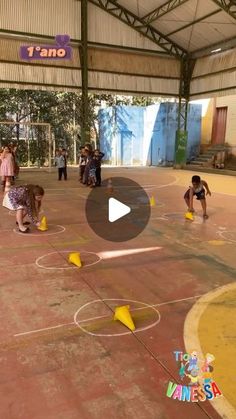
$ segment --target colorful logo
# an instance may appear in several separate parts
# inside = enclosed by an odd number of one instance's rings
[[[178,373],[183,384],[178,384],[170,381],[168,384],[167,393],[166,392],[167,397],[177,400],[182,401],[194,402],[210,400],[221,396],[222,393],[213,378],[213,374],[214,368],[212,364],[215,360],[214,355],[207,353],[204,360],[199,360],[197,351],[192,351],[191,354],[180,352],[182,351],[174,351],[173,354],[178,367]],[[188,383],[183,383],[188,380]]]
[[[20,46],[20,58],[23,60],[37,60],[41,59],[66,60],[72,60],[72,48],[68,44],[70,41],[70,35],[57,35],[55,38],[57,45],[53,47],[52,45],[38,46],[39,45],[31,46]]]

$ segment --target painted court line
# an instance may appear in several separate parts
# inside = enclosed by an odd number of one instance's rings
[[[14,337],[22,336],[31,334],[45,331],[62,327],[74,324],[75,326],[75,321],[67,323],[58,325],[45,328],[38,329],[20,333],[14,335]],[[158,303],[153,305],[149,304],[148,306],[154,308],[160,306],[172,304],[176,303],[190,300],[198,298],[202,296],[203,295],[195,295],[197,296],[193,296],[181,299],[167,301],[167,302]],[[98,316],[85,319],[80,321],[80,323],[102,319],[108,317],[107,315],[102,315],[104,316]],[[139,307],[141,308],[136,308],[130,311],[135,311],[142,310],[147,307]],[[121,299],[115,299],[121,301],[123,300]],[[104,300],[97,300],[102,302]]]
[[[229,241],[233,243],[236,243],[236,240],[229,238],[224,235],[227,235],[229,233],[234,233],[236,237],[236,232],[234,231],[232,232],[231,230],[231,232],[227,230],[223,230],[225,231],[218,231],[217,234],[222,238],[227,241]]]
[[[218,288],[202,296],[193,306],[188,313],[185,320],[184,327],[184,339],[186,350],[189,354],[193,349],[197,351],[202,359],[204,359],[204,356],[198,336],[199,325],[200,319],[207,307],[211,302],[213,300],[217,297],[231,289],[236,287],[236,284],[232,283],[223,286]],[[232,405],[228,401],[225,397],[221,398],[217,398],[211,401],[209,400],[215,410],[219,413],[221,417],[227,419],[231,419],[236,418],[236,411]]]
[[[46,232],[34,234],[35,233],[31,233],[23,235],[25,237],[33,237],[31,236],[37,237],[41,237],[50,236],[63,233],[67,230],[66,229],[65,227],[60,225],[57,225],[55,226],[60,228],[60,230],[59,231],[48,233]],[[21,236],[22,236],[22,233],[19,232],[15,229],[13,229],[13,232]],[[51,224],[47,225],[50,226],[50,225]]]
[[[35,263],[37,267],[42,268],[48,270],[64,270],[73,269],[77,269],[79,268],[75,266],[55,267],[47,267],[41,264],[40,261],[46,257],[50,256],[51,255],[56,254],[60,256],[62,256],[63,253],[67,253],[66,254],[77,252],[74,250],[70,250],[62,251],[58,250],[60,251],[51,252],[41,256],[40,257],[36,259]],[[85,254],[89,254],[96,255],[98,259],[95,261],[91,263],[83,265],[84,268],[92,266],[100,262],[103,259],[99,256],[100,255],[94,252],[82,251],[78,253],[82,254],[81,255]],[[69,262],[67,260],[68,264],[69,266]],[[63,260],[64,261],[65,261],[64,257]]]
[[[155,326],[160,322],[161,318],[161,316],[158,310],[154,307],[150,305],[140,301],[135,300],[123,299],[118,299],[112,298],[110,299],[97,300],[91,301],[89,302],[80,307],[74,315],[74,321],[75,323],[83,332],[96,337],[116,337],[123,336],[135,333],[138,333],[142,331],[145,331]],[[82,326],[81,327],[81,322],[77,320],[77,317],[80,312],[86,307],[95,303],[102,303],[106,301],[120,301],[128,303],[136,303],[140,304],[145,308],[150,308],[155,312],[157,316],[157,320],[147,326],[135,329],[135,331],[134,332],[128,331],[120,333],[115,333],[111,334],[105,333],[94,333],[89,331]]]

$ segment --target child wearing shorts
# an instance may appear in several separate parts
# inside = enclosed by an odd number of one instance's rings
[[[206,211],[207,207],[206,202],[206,195],[212,196],[207,183],[203,180],[201,180],[200,176],[196,175],[192,177],[192,184],[186,192],[184,196],[185,201],[187,205],[189,213],[190,212],[194,212],[193,203],[193,197],[196,196],[197,200],[200,200],[202,206],[203,212],[203,218],[205,219],[209,218]]]

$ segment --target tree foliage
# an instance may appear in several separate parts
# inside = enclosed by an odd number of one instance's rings
[[[20,141],[26,134],[22,127],[18,124],[13,123],[49,123],[51,126],[52,137],[55,143],[56,148],[61,147],[66,147],[72,160],[74,141],[80,146],[80,138],[82,118],[82,102],[80,93],[68,92],[57,92],[34,90],[0,89],[0,120],[13,122],[10,126],[0,124],[0,146],[8,142],[14,142],[18,144],[20,151],[22,161],[26,163],[30,155],[31,164],[43,165],[47,158],[47,141],[45,129],[38,126],[30,129],[28,133],[28,143]],[[136,105],[139,106],[145,106],[161,101],[157,98],[139,97],[105,94],[89,94],[89,99],[88,126],[95,134],[97,142],[99,143],[98,120],[98,112],[101,106]]]

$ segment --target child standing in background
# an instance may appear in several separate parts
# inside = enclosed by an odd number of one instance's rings
[[[84,175],[87,159],[87,157],[85,152],[85,148],[83,147],[80,148],[79,165],[79,179],[80,183],[83,183],[84,179]]]
[[[104,153],[100,152],[99,148],[94,151],[94,156],[93,158],[95,162],[96,174],[96,186],[101,186],[101,161],[104,156]]]
[[[64,180],[67,180],[67,165],[66,150],[64,149],[61,150],[63,151],[56,151],[55,161],[55,165],[58,169],[58,179],[60,182],[62,178],[62,174],[64,176]]]
[[[94,158],[91,156],[88,163],[89,174],[88,179],[88,185],[92,188],[96,186],[96,167]]]
[[[2,178],[2,187],[4,193],[4,191],[6,192],[10,189],[12,177],[14,176],[14,161],[13,156],[8,146],[4,147],[3,151],[0,156],[1,163],[0,170],[0,174]]]

